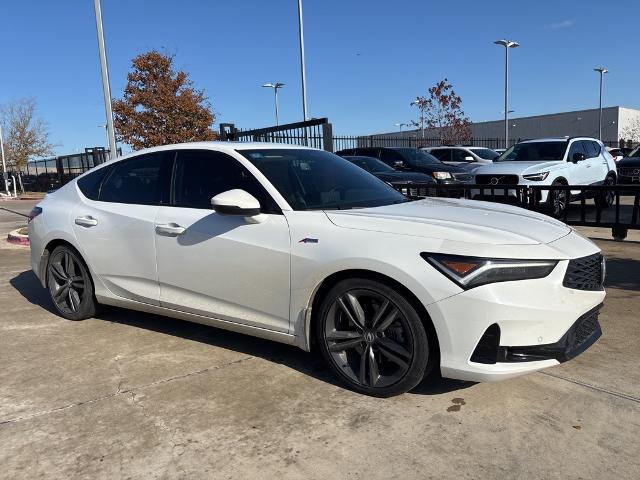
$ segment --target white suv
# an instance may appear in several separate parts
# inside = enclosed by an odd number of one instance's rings
[[[475,172],[475,180],[476,184],[500,185],[615,185],[617,177],[615,161],[605,148],[601,141],[588,137],[575,137],[558,139],[550,138],[524,141],[509,148],[491,164],[480,167]],[[561,216],[569,200],[563,190],[553,190],[550,196],[548,191],[540,192],[540,202],[547,202],[554,216]],[[595,196],[595,201],[603,207],[609,207],[613,201],[613,193]],[[576,190],[573,194],[580,194]]]

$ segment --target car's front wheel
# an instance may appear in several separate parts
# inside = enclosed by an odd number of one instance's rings
[[[316,339],[323,357],[336,376],[354,390],[373,396],[387,397],[410,391],[424,378],[429,363],[429,344],[426,330],[416,310],[406,298],[396,290],[385,283],[365,278],[354,278],[341,281],[332,288],[321,302],[315,324]]]
[[[64,317],[71,320],[81,320],[92,317],[96,314],[97,303],[95,299],[93,285],[88,270],[80,256],[72,247],[62,245],[55,248],[49,257],[47,268],[47,283],[52,301],[57,311]]]
[[[569,196],[569,192],[563,189],[565,185],[558,181],[554,181],[551,186],[558,188],[549,190],[547,203],[547,207],[551,215],[556,218],[560,218],[563,217],[565,211],[568,206]]]

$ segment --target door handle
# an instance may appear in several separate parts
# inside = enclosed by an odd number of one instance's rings
[[[170,223],[168,224],[156,225],[155,230],[156,234],[163,236],[172,237],[176,237],[185,233],[186,230],[187,229],[175,223]]]
[[[98,223],[97,219],[94,218],[90,216],[83,216],[79,217],[75,217],[75,224],[80,226],[87,227],[92,227],[97,225]]]

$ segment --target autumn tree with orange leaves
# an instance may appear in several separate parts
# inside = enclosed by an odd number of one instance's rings
[[[418,96],[411,104],[419,108],[420,116],[419,121],[412,121],[413,125],[418,127],[425,126],[439,136],[443,144],[451,144],[467,142],[471,139],[471,121],[465,114],[461,106],[462,100],[460,96],[453,91],[453,87],[446,78],[427,90],[429,97]]]
[[[133,58],[132,70],[128,75],[128,80],[122,100],[113,100],[116,133],[119,140],[129,145],[135,150],[155,146],[184,142],[214,140],[217,136],[211,128],[216,118],[211,110],[211,106],[203,91],[195,89],[187,73],[183,71],[175,71],[173,67],[174,56],[164,54],[153,50]]]

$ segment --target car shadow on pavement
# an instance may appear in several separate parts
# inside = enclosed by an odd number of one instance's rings
[[[245,335],[209,326],[171,318],[164,316],[128,310],[123,308],[107,307],[95,317],[100,320],[127,325],[206,344],[261,358],[271,362],[278,363],[325,382],[340,387],[345,387],[334,378],[318,354],[307,352],[292,346]],[[9,282],[13,288],[32,304],[39,306],[56,315],[47,290],[42,287],[33,272],[25,271],[12,278]],[[470,387],[475,383],[444,379],[437,372],[430,375],[412,391],[412,393],[425,395],[437,395]]]

